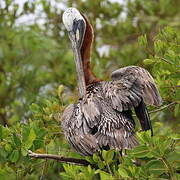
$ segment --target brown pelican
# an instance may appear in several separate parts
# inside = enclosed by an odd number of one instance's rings
[[[102,149],[114,149],[119,150],[132,148],[138,144],[134,133],[135,124],[132,115],[132,108],[134,108],[143,130],[150,130],[153,134],[150,118],[145,103],[156,106],[161,104],[161,97],[152,77],[147,70],[136,66],[131,66],[119,69],[111,73],[112,81],[108,81],[99,80],[92,72],[90,66],[90,60],[91,48],[93,40],[93,29],[87,18],[75,8],[68,8],[63,15],[63,22],[68,32],[69,37],[71,41],[76,66],[78,86],[80,98],[76,104],[70,104],[65,110],[62,116],[62,128],[66,138],[75,150],[84,155],[90,155]]]

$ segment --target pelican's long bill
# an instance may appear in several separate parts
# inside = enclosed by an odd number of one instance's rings
[[[68,32],[70,40],[71,40],[74,57],[76,66],[77,76],[78,85],[80,96],[81,97],[86,93],[86,89],[85,78],[83,69],[83,65],[82,61],[81,52],[80,52],[83,41],[86,28],[86,23],[84,19],[78,10],[74,8],[68,8],[63,14],[63,22]]]

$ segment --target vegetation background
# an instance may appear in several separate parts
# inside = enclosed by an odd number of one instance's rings
[[[135,179],[139,180],[150,179],[180,179],[180,128],[179,124],[180,118],[180,0],[129,0],[125,1],[103,0],[65,0],[26,0],[20,5],[14,0],[0,0],[0,7],[0,179],[5,180],[25,179],[29,180],[40,179],[103,179]],[[140,127],[137,128],[140,145],[132,150],[127,151],[127,155],[122,158],[113,150],[102,152],[91,157],[85,157],[88,161],[95,165],[86,167],[72,165],[44,159],[40,160],[29,158],[27,149],[39,153],[50,153],[69,157],[85,159],[68,146],[64,139],[60,125],[60,118],[65,106],[77,100],[76,76],[70,42],[62,22],[62,14],[65,8],[75,6],[88,17],[94,28],[95,34],[92,57],[92,66],[96,75],[102,79],[109,80],[110,74],[113,70],[130,65],[137,65],[145,68],[151,72],[160,90],[163,100],[163,106],[158,108],[148,107],[153,124],[155,137],[151,138],[148,132],[140,132]],[[34,17],[30,20],[20,21],[25,17]],[[121,161],[120,165],[117,160]]]

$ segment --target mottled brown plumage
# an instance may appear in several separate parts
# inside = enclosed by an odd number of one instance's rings
[[[157,88],[151,75],[143,68],[135,66],[131,66],[119,69],[113,72],[111,76],[112,80],[108,82],[99,80],[92,72],[90,68],[90,52],[93,39],[93,30],[87,19],[83,15],[81,18],[76,9],[72,8],[66,11],[65,18],[66,20],[70,15],[72,20],[75,12],[76,22],[83,17],[86,25],[85,33],[82,40],[83,40],[79,50],[82,62],[82,67],[84,74],[86,87],[85,88],[85,92],[80,98],[76,104],[70,104],[65,110],[62,117],[62,128],[66,138],[71,145],[79,152],[83,155],[91,155],[103,148],[107,149],[112,148],[117,150],[130,149],[137,145],[138,143],[136,139],[134,130],[135,126],[131,110],[134,108],[143,130],[150,130],[153,134],[151,123],[145,103],[156,106],[161,104],[162,101]],[[70,23],[68,22],[69,27],[66,29],[71,33]],[[76,39],[76,32],[75,30],[73,38]],[[75,26],[74,19],[72,24]],[[75,62],[79,61],[77,58]],[[63,23],[67,26],[66,22]],[[77,40],[75,40],[76,44]]]

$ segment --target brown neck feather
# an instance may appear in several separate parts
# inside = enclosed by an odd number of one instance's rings
[[[95,82],[99,81],[99,79],[95,76],[91,70],[90,64],[91,48],[93,41],[94,36],[93,29],[86,17],[83,15],[82,15],[84,18],[86,22],[86,31],[84,36],[84,40],[82,44],[81,50],[81,54],[83,63],[83,68],[85,76],[85,80],[87,86],[88,85]]]

